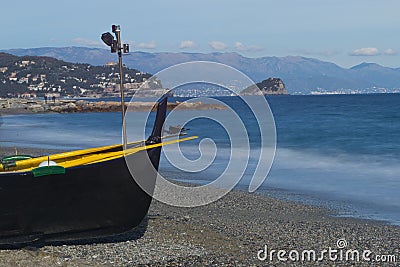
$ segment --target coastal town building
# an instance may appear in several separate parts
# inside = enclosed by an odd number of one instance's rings
[[[20,97],[27,98],[44,97],[45,94],[54,93],[59,94],[60,97],[103,97],[116,96],[120,95],[119,74],[118,62],[108,62],[103,66],[94,66],[87,64],[70,63],[52,58],[44,57],[18,57],[3,53],[0,53],[0,97]],[[152,75],[134,69],[130,69],[124,66],[124,71],[123,80],[127,95],[133,95]],[[162,88],[160,81],[150,84],[146,84],[145,87],[152,90]],[[2,61],[2,57],[6,59]]]

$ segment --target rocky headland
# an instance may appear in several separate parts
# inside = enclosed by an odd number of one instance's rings
[[[279,78],[269,78],[261,82],[254,85],[250,86],[242,91],[241,95],[277,95],[284,95],[288,94],[285,85],[281,79]]]

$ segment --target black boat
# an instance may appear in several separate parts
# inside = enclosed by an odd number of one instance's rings
[[[161,134],[166,112],[166,98],[158,106],[156,118],[151,136],[146,141],[130,144],[126,150],[119,145],[82,150],[29,159],[24,159],[17,161],[4,159],[0,170],[0,244],[9,244],[28,243],[38,241],[56,241],[73,240],[118,234],[130,230],[139,224],[147,213],[152,198],[136,181],[146,179],[147,191],[155,185],[160,156],[161,146],[173,142],[182,141],[186,138],[162,143]],[[130,166],[134,166],[134,179],[127,165],[127,161]],[[35,167],[39,161],[46,163],[42,167]],[[56,162],[57,165],[47,164],[46,162]]]
[[[162,146],[195,138],[191,137],[183,138],[167,141],[162,137],[163,125],[166,117],[167,99],[166,97],[158,103],[156,116],[152,132],[147,140],[127,144],[125,134],[123,144],[74,151],[34,158],[23,156],[4,157],[0,166],[0,245],[17,246],[34,243],[59,242],[95,238],[123,233],[139,225],[147,213],[151,200],[156,180]],[[125,112],[123,98],[123,92],[121,89],[123,121]]]

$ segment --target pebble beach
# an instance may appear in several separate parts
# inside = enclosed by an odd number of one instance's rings
[[[57,244],[44,244],[40,246],[0,250],[0,266],[355,266],[399,266],[400,256],[400,227],[386,224],[382,222],[336,217],[334,211],[284,200],[280,200],[255,194],[238,191],[232,191],[218,201],[205,206],[194,208],[181,208],[169,206],[153,200],[148,215],[139,227],[123,235],[93,240],[85,240],[73,243]],[[320,251],[331,249],[339,251],[356,250],[361,253],[367,250],[371,252],[365,260],[360,255],[359,259],[329,258],[326,253],[321,261],[289,259],[287,254],[279,259],[276,253],[269,256],[272,250],[298,251],[313,250],[320,256]],[[19,153],[37,155],[54,152],[34,149],[19,149]],[[14,148],[0,148],[0,156],[13,153]],[[376,256],[386,256],[385,261],[377,263]]]

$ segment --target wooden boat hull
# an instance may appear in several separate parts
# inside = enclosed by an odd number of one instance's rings
[[[70,240],[112,235],[124,232],[136,227],[140,223],[147,213],[152,197],[143,190],[132,177],[126,165],[125,158],[121,157],[110,161],[66,169],[66,174],[35,177],[31,172],[0,175],[0,244],[8,244],[30,242],[39,240],[45,241]],[[138,166],[143,166],[143,162],[147,162],[147,154],[155,167],[146,166],[135,170],[135,174],[145,178],[150,185],[155,183],[161,147],[151,148],[128,156],[127,160],[131,161]]]

